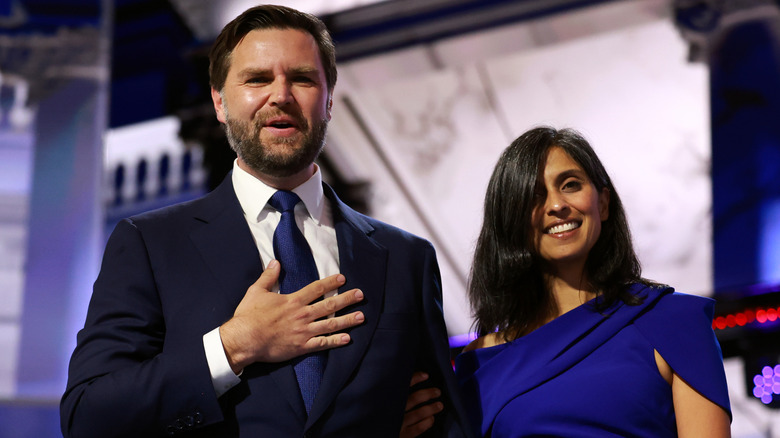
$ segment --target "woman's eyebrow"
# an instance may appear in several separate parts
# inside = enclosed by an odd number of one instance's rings
[[[561,172],[556,176],[555,181],[559,183],[566,179],[570,177],[574,177],[582,179],[588,179],[586,174],[583,170],[575,168],[571,168],[573,169],[568,169]]]

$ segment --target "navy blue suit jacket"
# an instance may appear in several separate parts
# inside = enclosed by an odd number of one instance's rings
[[[218,399],[214,392],[201,337],[229,319],[248,288],[263,272],[258,252],[229,177],[215,191],[198,200],[146,213],[120,222],[109,239],[89,307],[87,319],[71,359],[67,389],[61,401],[61,423],[65,437],[146,437],[171,434],[217,437],[257,437],[330,436],[337,437],[398,436],[412,373],[417,369],[430,373],[432,384],[442,389],[447,410],[437,417],[437,435],[461,436],[461,407],[449,359],[446,331],[442,314],[440,277],[433,247],[428,242],[406,232],[357,213],[341,202],[326,184],[325,193],[331,202],[337,238],[341,272],[347,279],[341,291],[359,288],[366,294],[363,301],[343,311],[362,310],[366,322],[349,330],[352,343],[329,351],[324,377],[310,414],[306,415],[290,363],[256,363],[245,368],[240,383]]]

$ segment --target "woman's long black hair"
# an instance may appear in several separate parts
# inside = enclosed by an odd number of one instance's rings
[[[641,266],[635,253],[623,205],[603,165],[585,138],[574,130],[537,127],[521,135],[502,153],[489,182],[485,199],[483,224],[476,246],[469,286],[469,298],[475,314],[477,331],[480,336],[499,330],[507,340],[514,339],[541,325],[555,309],[553,299],[544,282],[540,257],[534,247],[531,217],[538,201],[535,195],[537,188],[542,183],[542,175],[548,152],[554,146],[560,147],[582,167],[599,193],[605,187],[609,192],[609,216],[602,224],[600,236],[588,255],[585,267],[586,286],[600,293],[599,306],[607,307],[619,299],[634,305],[640,301],[627,293],[627,286],[634,282],[652,283],[641,278]]]

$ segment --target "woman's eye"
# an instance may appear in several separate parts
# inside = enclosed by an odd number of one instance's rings
[[[575,180],[571,180],[564,183],[563,188],[564,191],[575,191],[580,189],[581,188],[581,184],[580,182]]]

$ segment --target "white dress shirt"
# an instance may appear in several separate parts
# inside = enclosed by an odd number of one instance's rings
[[[293,190],[303,201],[297,204],[294,211],[297,224],[311,248],[320,279],[339,273],[339,261],[336,235],[329,201],[324,196],[319,168],[315,164],[315,173],[311,178]],[[274,257],[273,246],[273,234],[282,214],[267,203],[277,189],[267,185],[239,167],[234,160],[232,179],[235,192],[259,252],[263,270]],[[217,327],[203,336],[204,347],[214,386],[218,397],[240,382],[239,376],[232,372],[227,359]],[[279,287],[277,283],[272,290],[278,293]],[[331,291],[325,297],[335,295],[337,291]]]

